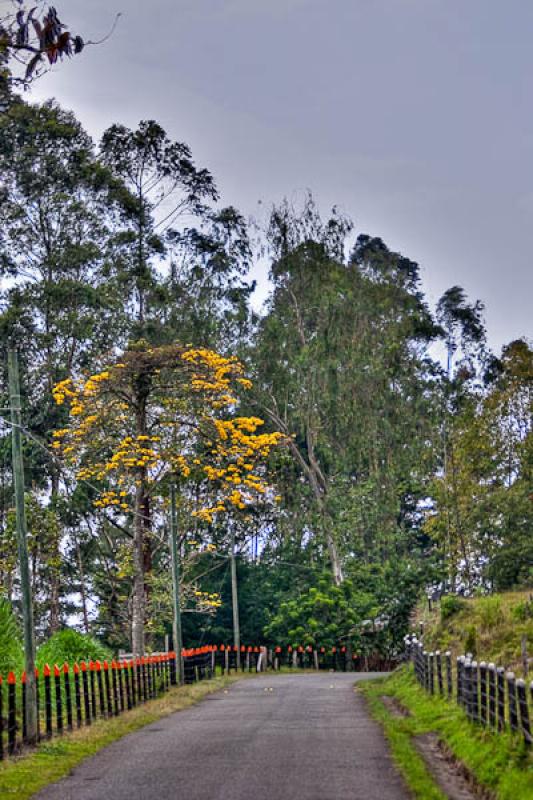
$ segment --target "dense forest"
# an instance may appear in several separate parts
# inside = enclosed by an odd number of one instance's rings
[[[272,207],[267,224],[262,226],[220,203],[216,179],[195,160],[188,144],[172,140],[156,121],[142,121],[134,131],[117,122],[95,143],[74,116],[53,101],[37,106],[14,95],[0,119],[0,335],[3,351],[16,346],[20,356],[25,448],[26,505],[37,639],[42,642],[66,626],[89,633],[114,650],[160,649],[172,631],[171,555],[168,544],[171,486],[176,486],[182,586],[183,637],[187,645],[233,641],[231,575],[236,576],[242,641],[247,643],[349,645],[358,653],[397,654],[413,605],[424,591],[476,593],[530,585],[533,578],[531,483],[533,460],[532,413],[533,350],[525,337],[492,354],[487,344],[482,304],[453,285],[432,309],[422,291],[418,265],[377,237],[355,232],[353,223],[335,209],[325,216],[309,194],[297,208],[284,201]],[[20,597],[11,465],[11,432],[7,420],[0,428],[0,595],[19,613]],[[257,260],[268,261],[272,289],[261,312],[254,308],[250,272]],[[2,409],[9,407],[5,356],[2,361]]]

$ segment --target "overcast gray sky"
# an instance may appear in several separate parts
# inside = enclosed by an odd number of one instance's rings
[[[95,137],[113,121],[135,126],[140,119],[157,118],[173,138],[188,142],[198,163],[209,168],[217,179],[224,204],[234,203],[247,215],[286,196],[297,198],[310,187],[323,209],[335,203],[354,218],[357,231],[381,236],[388,245],[420,263],[426,292],[433,303],[444,289],[457,282],[486,303],[490,339],[495,348],[514,337],[532,335],[533,259],[533,0],[210,0],[56,0],[61,17],[87,38],[96,39],[110,27],[115,12],[124,12],[113,38],[43,77],[32,93],[36,100],[52,95],[75,112]]]

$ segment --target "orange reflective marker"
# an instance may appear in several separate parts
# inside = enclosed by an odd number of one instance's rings
[[[104,670],[107,671],[109,667],[107,660],[104,660],[103,665]]]
[[[87,671],[87,666],[85,662],[83,660],[80,665],[82,673]]]
[[[45,664],[44,668],[43,669],[43,675],[46,677],[50,677],[51,673],[51,670],[48,664]]]
[[[26,684],[27,680],[27,678],[26,671],[23,671],[21,678],[21,680],[22,684]]]
[[[80,669],[77,663],[75,663],[74,666],[74,673],[79,675]]]
[[[66,661],[63,665],[63,670],[64,674],[68,674],[69,672],[69,665]]]
[[[96,667],[96,671],[99,672],[101,671],[101,663],[98,659],[95,663]]]
[[[9,672],[7,679],[8,684],[12,685],[16,684],[16,678],[14,672],[10,671],[12,672]]]
[[[60,670],[57,664],[55,665],[54,666],[54,676],[56,677],[60,677]]]

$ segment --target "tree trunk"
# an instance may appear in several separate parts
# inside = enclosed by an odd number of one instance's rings
[[[133,559],[134,569],[133,596],[132,601],[132,651],[135,656],[143,656],[145,649],[145,635],[144,631],[145,617],[145,584],[144,561],[144,528],[142,515],[143,511],[144,490],[142,484],[136,487],[135,502]]]
[[[231,566],[232,607],[233,619],[233,623],[234,645],[236,649],[237,670],[241,666],[240,661],[241,657],[240,650],[240,625],[239,614],[238,591],[237,571],[235,553],[235,534],[233,530],[231,542],[230,558]]]

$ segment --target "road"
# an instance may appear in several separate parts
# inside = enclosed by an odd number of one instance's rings
[[[159,800],[269,800],[408,800],[409,795],[391,761],[387,745],[377,724],[369,718],[363,698],[354,690],[354,681],[370,677],[364,674],[317,673],[300,675],[263,676],[233,684],[227,691],[211,695],[195,706],[167,717],[119,740],[80,765],[66,778],[35,795],[39,800],[143,800],[150,797]]]

